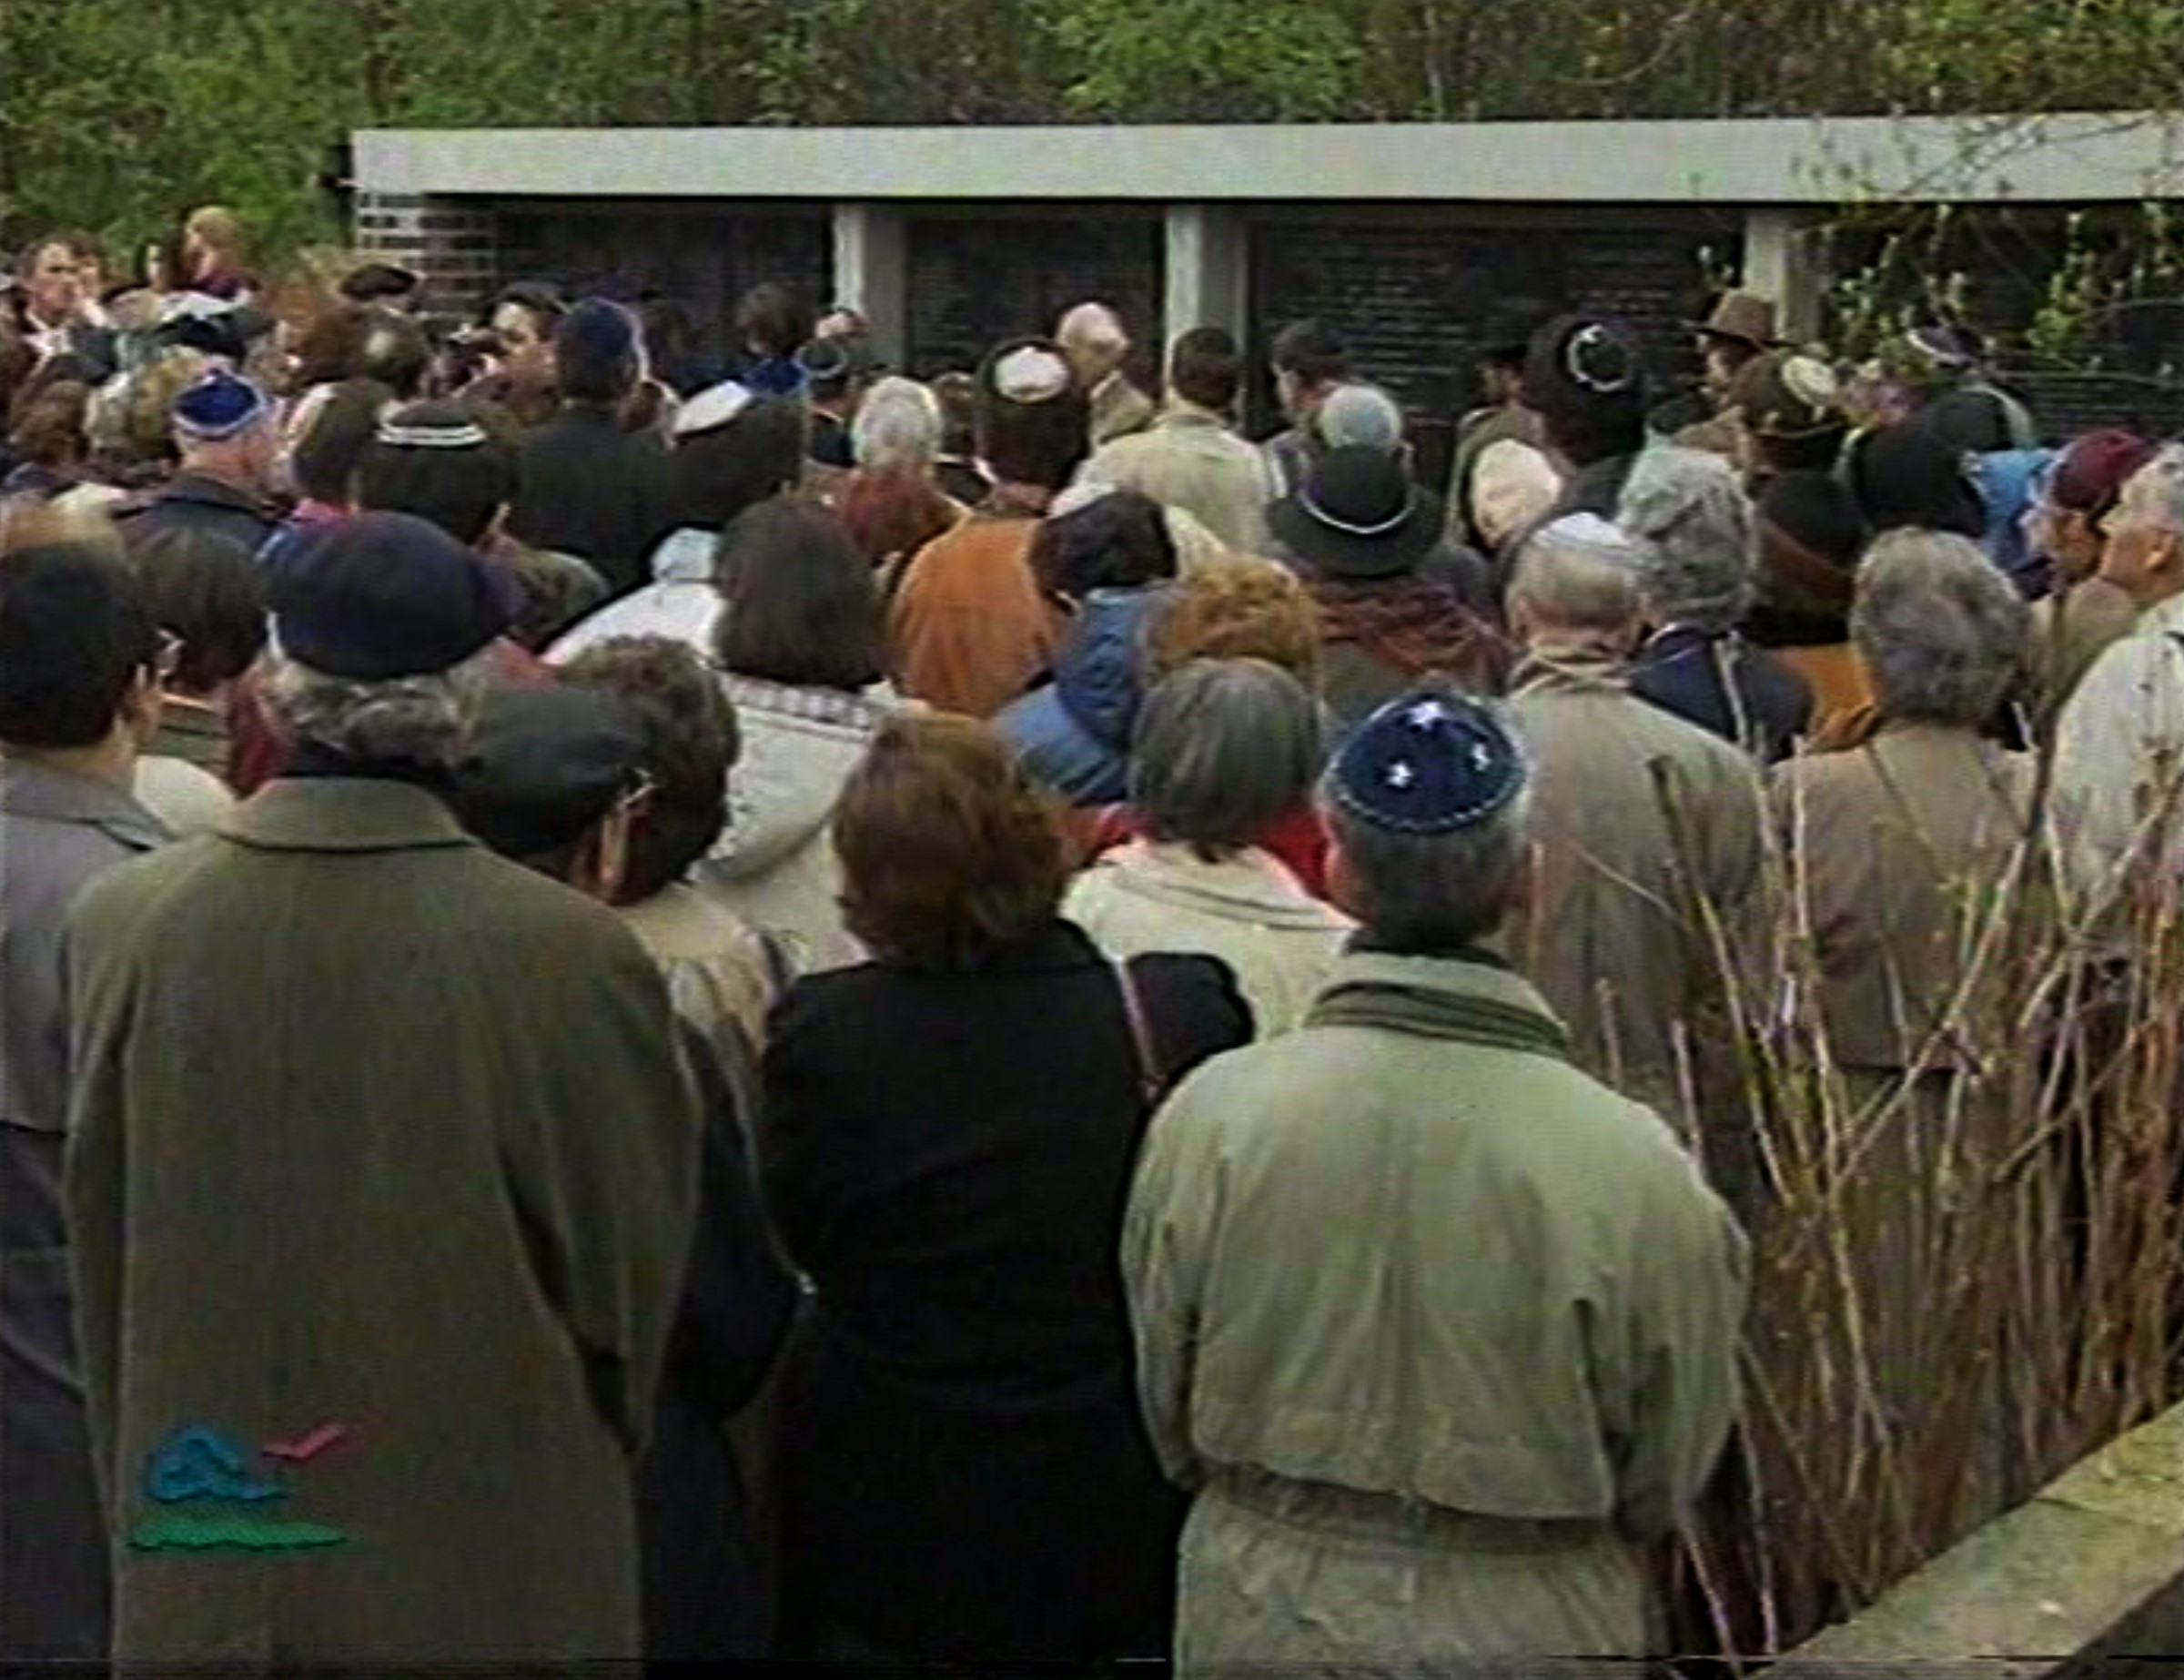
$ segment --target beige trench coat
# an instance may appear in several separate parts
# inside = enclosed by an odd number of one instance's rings
[[[1138,491],[1158,503],[1188,511],[1233,552],[1258,555],[1268,553],[1269,536],[1266,515],[1274,496],[1274,482],[1263,452],[1236,434],[1221,416],[1180,404],[1167,410],[1150,430],[1105,445],[1079,470],[1082,481]]]
[[[1743,1004],[1765,1017],[1773,974],[1763,947],[1772,921],[1765,886],[1763,787],[1752,760],[1726,742],[1630,694],[1617,669],[1606,663],[1552,665],[1532,659],[1516,672],[1511,706],[1533,766],[1531,811],[1537,868],[1529,907],[1512,925],[1511,952],[1574,1034],[1578,1066],[1668,1118],[1687,1139],[1700,1145],[1717,1185],[1744,1210],[1756,1169],[1748,1120],[1734,1100],[1724,1052],[1734,974]],[[1686,1098],[1687,1083],[1699,1096],[1696,1112]]]
[[[1968,730],[1924,722],[1895,722],[1855,750],[1812,754],[1776,766],[1771,791],[1818,964],[1819,1010],[1833,1062],[1844,1070],[1839,1146],[1830,1166],[1867,1373],[1882,1422],[1909,1451],[1925,1442],[1926,1483],[1955,1467],[1959,1474],[1946,1509],[1929,1515],[1950,1538],[1997,1513],[2014,1456],[2005,1432],[2013,1361],[2000,1345],[2001,1318],[1981,1334],[1973,1317],[1984,1297],[1965,1284],[2011,1265],[2011,1254],[1984,1246],[1993,1231],[2055,1228],[2054,1178],[2036,1168],[1998,1183],[1991,1175],[2027,1139],[2007,1135],[2000,1088],[2017,1053],[2006,1011],[2009,955],[1988,947],[2002,887],[2026,834],[2036,766]],[[1977,1403],[1945,1418],[1934,1407],[1958,1401],[1965,1384],[1936,1381],[1936,1359],[1952,1365],[1986,1361],[1995,1376]],[[2037,909],[2044,852],[2026,855],[2021,890]],[[1966,1450],[1960,1466],[1937,1462],[1958,1441]],[[1946,1349],[1936,1340],[1946,1332],[1964,1340]]]
[[[1144,1406],[1153,1442],[1170,1477],[1198,1494],[1182,1542],[1177,1659],[1181,1675],[1237,1672],[1452,1674],[1469,1658],[1643,1655],[1650,1646],[1648,1594],[1638,1547],[1666,1534],[1712,1469],[1733,1415],[1745,1252],[1734,1222],[1661,1120],[1546,1051],[1451,1038],[1427,1027],[1314,1022],[1289,1035],[1216,1058],[1186,1080],[1152,1123],[1133,1187],[1122,1244]],[[1537,991],[1504,966],[1358,952],[1338,965],[1328,998],[1364,989],[1398,1014],[1481,1007],[1554,1028]]]

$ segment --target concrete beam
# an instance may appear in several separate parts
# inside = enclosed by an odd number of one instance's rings
[[[1170,207],[1166,218],[1165,326],[1168,339],[1195,326],[1223,327],[1243,345],[1249,339],[1248,295],[1249,241],[1241,216],[1227,207],[1203,204],[1182,204]]]
[[[908,364],[908,313],[907,242],[903,216],[892,207],[862,202],[835,204],[833,214],[834,301],[864,313],[870,327],[872,352],[887,367],[900,369]]]
[[[2025,1504],[1980,1528],[1864,1611],[1769,1665],[1768,1680],[1878,1680],[1878,1676],[1957,1672],[1953,1664],[2017,1680],[2073,1680],[2099,1672],[2102,1659],[2164,1657],[2184,1647],[2184,1407],[2168,1412],[2087,1457]]]
[[[1769,207],[1746,212],[1743,278],[1744,287],[1775,301],[1782,336],[1799,343],[1815,339],[1821,330],[1828,278],[1811,215],[1794,209]]]
[[[360,130],[353,137],[359,188],[379,193],[622,197],[1214,202],[1496,201],[1512,203],[1831,205],[1857,200],[2092,203],[2184,197],[2184,115],[2173,112],[2007,116],[1449,124],[864,128],[709,128]]]

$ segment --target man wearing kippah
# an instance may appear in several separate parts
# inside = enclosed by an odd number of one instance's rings
[[[1196,1496],[1180,1543],[1177,1672],[1460,1673],[1474,1662],[1646,1656],[1653,1619],[1645,1548],[1667,1537],[1714,1465],[1734,1414],[1745,1247],[1734,1220],[1661,1118],[1578,1070],[1566,1028],[1496,949],[1498,929],[1529,894],[1528,766],[1497,707],[1431,689],[1391,701],[1352,733],[1327,773],[1320,800],[1331,837],[1330,887],[1362,928],[1299,1032],[1211,1061],[1184,1082],[1152,1123],[1132,1190],[1123,1243],[1147,1423],[1165,1469]]]
[[[76,1252],[85,1387],[116,1560],[114,1659],[122,1665],[395,1669],[500,1661],[528,1667],[640,1655],[639,1548],[632,1492],[692,1241],[701,1112],[659,969],[612,911],[480,849],[444,802],[512,602],[491,563],[415,517],[369,511],[315,531],[268,564],[274,655],[266,694],[296,742],[288,769],[207,835],[109,873],[78,901],[68,926],[69,1008],[78,1069],[66,1193]]]
[[[115,515],[140,530],[209,530],[236,540],[256,553],[279,527],[277,513],[268,499],[279,443],[274,403],[256,384],[217,367],[181,392],[174,405],[171,427],[181,460],[169,481],[142,499],[120,505]]]

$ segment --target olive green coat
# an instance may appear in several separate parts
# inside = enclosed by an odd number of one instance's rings
[[[381,1666],[634,1657],[641,1649],[632,1477],[692,1242],[699,1109],[657,969],[611,911],[476,846],[432,794],[389,781],[276,781],[210,834],[104,876],[71,921],[71,997],[77,1075],[66,1189],[77,1256],[78,1316],[94,1447],[116,1544],[116,1658],[142,1663],[343,1663]],[[268,1547],[145,1548],[140,1542],[225,1518],[248,1521]],[[235,1455],[202,1444],[160,1472],[161,1447],[184,1427],[211,1431]]]

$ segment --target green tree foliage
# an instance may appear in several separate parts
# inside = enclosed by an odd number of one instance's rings
[[[0,224],[15,238],[43,227],[86,224],[132,249],[196,201],[234,204],[273,253],[339,232],[318,179],[344,133],[358,126],[992,123],[1556,118],[1954,110],[2164,109],[2184,106],[2184,6],[2162,0],[0,0]]]

